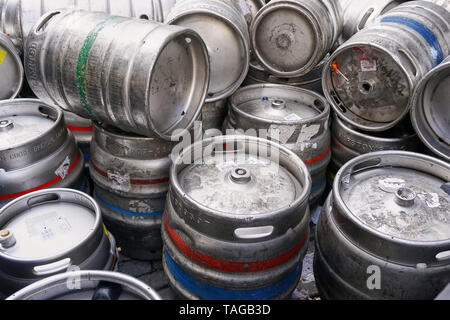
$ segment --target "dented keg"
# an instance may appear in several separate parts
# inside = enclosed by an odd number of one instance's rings
[[[253,21],[250,31],[251,35],[251,42],[253,53],[260,64],[269,72],[275,76],[285,78],[297,77],[305,75],[312,71],[324,58],[328,54],[341,32],[343,20],[341,4],[336,0],[273,0],[260,10]]]
[[[216,102],[205,103],[202,109],[202,127],[204,131],[212,129],[216,129],[220,132],[228,111],[227,99],[223,99]]]
[[[83,117],[113,125],[125,131],[152,137],[157,136],[170,141],[173,131],[189,129],[200,112],[207,90],[209,78],[209,67],[208,54],[204,43],[195,31],[176,26],[169,26],[154,22],[107,15],[103,13],[76,10],[51,12],[42,17],[29,34],[25,56],[26,73],[28,82],[36,95],[45,101],[56,104]]]
[[[449,162],[450,162],[450,113],[449,109],[450,103],[450,56],[444,62],[429,72],[420,82],[416,88],[412,105],[411,116],[412,122],[417,133],[426,146],[435,154]]]
[[[122,273],[107,271],[76,271],[55,275],[44,279],[30,285],[8,297],[6,300],[161,300],[161,297],[151,288],[141,281]]]
[[[19,93],[21,91],[24,80],[24,71],[22,61],[20,56],[10,39],[4,34],[0,32],[0,72],[1,76],[0,83],[0,100],[12,99],[16,97]]]
[[[326,100],[317,93],[296,87],[271,84],[263,84],[244,87],[237,91],[230,100],[230,111],[224,125],[224,130],[232,129],[239,133],[267,138],[281,143],[285,147],[292,151],[302,159],[307,166],[312,178],[312,188],[309,202],[311,206],[317,204],[326,187],[326,169],[331,159],[329,122],[330,108]]]
[[[169,156],[174,144],[163,140],[128,134],[114,128],[94,125],[94,138],[91,145],[91,162],[90,169],[91,177],[94,183],[94,197],[102,210],[105,224],[113,233],[124,255],[137,259],[148,260],[161,257],[162,242],[160,232],[166,196],[169,186],[169,170],[171,163]]]
[[[85,167],[89,167],[90,157],[90,146],[92,138],[93,132],[93,125],[91,120],[78,116],[71,112],[63,111],[67,129],[71,131],[74,136],[76,142],[80,149],[83,153],[85,162]]]
[[[332,152],[332,157],[330,166],[330,170],[333,175],[347,162],[356,157],[367,153],[386,150],[396,150],[418,152],[422,151],[422,144],[420,140],[411,125],[409,119],[403,122],[391,129],[379,134],[360,131],[347,124],[336,116],[333,119],[331,134],[332,138],[331,148]]]
[[[324,207],[317,226],[314,271],[317,287],[322,298],[329,299],[432,299],[450,282],[450,164],[431,157],[415,153],[399,151],[384,151],[363,155],[352,160],[342,167],[336,176],[332,191]]]
[[[413,91],[418,81],[432,68],[442,62],[444,58],[450,54],[450,12],[435,4],[422,1],[411,1],[398,6],[379,18],[370,26],[360,31],[333,53],[325,67],[322,79],[324,91],[334,110],[345,121],[361,130],[370,131],[382,131],[392,128],[407,115],[410,109]]]
[[[79,191],[68,189],[49,189],[34,192],[23,196],[9,203],[0,210],[0,255],[0,291],[5,294],[11,294],[34,282],[57,273],[65,272],[69,270],[85,269],[113,270],[117,261],[117,255],[114,238],[107,232],[102,223],[102,217],[100,209],[94,200],[89,196]]]
[[[326,59],[325,59],[320,63],[310,72],[306,75],[294,78],[279,78],[272,75],[268,72],[254,59],[251,59],[249,66],[249,71],[246,78],[244,84],[249,85],[267,83],[281,84],[295,86],[305,89],[314,91],[322,95],[323,95],[322,83],[321,76],[322,78],[323,66],[325,65]]]
[[[8,35],[17,47],[19,51],[23,51],[27,36],[34,26],[44,14],[58,9],[67,8],[75,8],[91,11],[98,11],[120,16],[141,18],[158,22],[164,22],[164,20],[176,0],[148,0],[144,1],[138,0],[102,0],[88,1],[66,0],[0,0],[0,15],[2,18],[2,23],[0,23],[0,31]]]
[[[72,134],[66,129],[63,112],[58,108],[47,105],[38,100],[28,99],[17,99],[0,102],[0,206],[18,197],[34,191],[46,188],[72,188],[84,191],[87,187],[87,181],[83,173],[84,161],[82,153],[77,146]]]
[[[162,230],[164,245],[163,265],[171,285],[181,296],[191,299],[283,299],[290,295],[298,283],[302,268],[302,262],[309,242],[309,213],[308,200],[312,181],[306,167],[295,154],[275,143],[260,138],[241,136],[222,136],[204,140],[189,147],[175,160],[170,173],[171,181]]]
[[[233,0],[179,0],[171,11],[166,21],[168,24],[181,26],[193,29],[199,34],[205,42],[209,53],[211,65],[211,76],[208,94],[206,98],[207,103],[224,99],[230,96],[237,90],[244,80],[248,70],[249,58],[249,37],[247,24],[242,13]]]

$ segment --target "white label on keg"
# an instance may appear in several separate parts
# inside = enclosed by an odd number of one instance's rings
[[[364,72],[372,71],[376,71],[377,69],[377,62],[376,60],[364,59],[360,59],[361,66],[361,70]]]
[[[302,144],[300,143],[308,142],[315,136],[317,135],[320,130],[321,125],[313,125],[307,126],[309,125],[304,125],[302,128],[301,132],[297,140],[297,143]]]
[[[386,192],[392,193],[393,192],[394,192],[400,188],[405,186],[405,182],[404,180],[400,178],[395,178],[394,177],[390,178],[380,179],[378,183],[380,188],[381,189]]]
[[[295,126],[277,125],[271,125],[269,129],[268,136],[273,140],[279,141],[282,144],[286,144],[289,139],[291,138],[294,133],[296,129]]]
[[[432,208],[436,208],[440,206],[439,195],[436,193],[418,193],[417,195],[421,200],[425,202],[428,207]]]
[[[298,121],[303,119],[301,118],[297,115],[293,113],[294,114],[291,114],[285,117],[284,119],[287,121]]]
[[[234,168],[238,165],[233,161],[227,161],[223,162],[216,164],[216,167],[221,171],[228,170],[232,168]]]
[[[121,186],[129,186],[131,185],[130,178],[129,174],[122,175],[120,174],[121,173],[108,171],[107,173],[108,179],[115,183],[116,183]]]
[[[55,174],[63,179],[65,179],[69,171],[70,163],[71,163],[70,158],[71,157],[67,156],[62,163],[55,172]]]

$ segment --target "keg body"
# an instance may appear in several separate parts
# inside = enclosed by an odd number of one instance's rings
[[[91,120],[77,116],[76,114],[63,110],[67,129],[71,131],[74,136],[76,142],[78,146],[83,153],[85,162],[85,168],[88,168],[90,159],[90,146],[92,138],[93,132],[93,125]]]
[[[71,188],[86,191],[88,186],[86,177],[83,173],[84,161],[82,152],[77,146],[73,136],[66,128],[63,114],[61,110],[34,99],[14,99],[0,102],[0,178],[2,182],[0,186],[0,206],[18,197],[34,191],[46,188]]]
[[[0,73],[2,74],[2,78],[0,80],[0,100],[4,100],[16,98],[21,91],[24,80],[24,71],[22,61],[20,56],[11,40],[4,34],[0,32]]]
[[[29,35],[25,55],[26,72],[28,81],[35,94],[41,99],[57,105],[80,116],[112,125],[128,132],[170,140],[175,131],[189,129],[198,116],[206,94],[209,78],[209,65],[207,50],[202,40],[194,31],[176,26],[169,26],[154,22],[108,15],[103,13],[72,10],[51,12],[43,16]]]
[[[280,299],[288,297],[294,289],[300,277],[302,260],[306,252],[309,228],[309,217],[308,200],[311,181],[305,165],[291,152],[267,140],[242,136],[224,136],[203,140],[184,150],[171,168],[171,182],[162,229],[164,248],[163,265],[172,287],[182,296],[189,299]],[[258,150],[269,150],[264,157]],[[281,189],[276,190],[277,183],[282,183]],[[278,195],[284,193],[284,197],[280,202]],[[279,160],[272,159],[277,153]],[[273,176],[274,172],[279,172],[279,176]],[[264,184],[268,189],[262,190]],[[211,184],[217,185],[212,189]]]
[[[228,111],[228,106],[227,101],[226,99],[220,100],[216,102],[209,103],[205,103],[202,109],[202,127],[204,131],[211,129],[216,129],[220,131]]]
[[[449,209],[449,196],[443,187],[448,184],[450,176],[450,167],[447,163],[431,157],[415,153],[398,151],[384,151],[363,155],[352,160],[342,167],[334,181],[333,189],[320,216],[316,234],[316,246],[314,266],[315,279],[321,296],[326,299],[432,299],[445,287],[450,279],[448,252],[450,248],[450,238],[448,225]]]
[[[113,236],[107,232],[103,225],[100,209],[94,200],[89,196],[79,191],[68,189],[47,189],[25,195],[9,203],[0,210],[0,227],[2,231],[0,237],[0,278],[2,283],[1,292],[7,294],[11,294],[34,282],[52,275],[72,270],[115,270],[118,256]]]

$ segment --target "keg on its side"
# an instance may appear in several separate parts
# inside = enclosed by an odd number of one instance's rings
[[[151,288],[144,283],[128,275],[122,273],[107,271],[97,271],[87,270],[85,271],[76,271],[55,275],[41,280],[26,287],[10,296],[5,300],[161,300],[161,297]]]
[[[333,53],[324,68],[322,79],[325,95],[340,118],[361,130],[368,131],[384,131],[393,127],[407,115],[411,106],[413,91],[419,80],[431,69],[441,63],[446,56],[450,55],[450,12],[435,4],[422,1],[411,1],[396,7],[377,19],[374,23],[359,32],[346,42]]]
[[[306,167],[294,153],[275,143],[260,138],[241,136],[221,136],[201,141],[184,150],[171,167],[171,181],[162,230],[164,245],[163,265],[171,285],[181,296],[191,299],[280,299],[288,297],[297,285],[301,273],[302,263],[309,239],[309,213],[308,200],[312,181]]]
[[[323,66],[325,65],[326,59],[325,59],[315,67],[312,71],[305,75],[300,77],[292,78],[282,78],[276,77],[272,75],[268,72],[255,60],[251,60],[249,66],[249,71],[245,80],[244,84],[249,85],[267,83],[281,84],[295,86],[305,89],[314,91],[322,95],[323,95],[322,83],[321,76],[322,78]]]
[[[450,113],[449,109],[450,103],[450,56],[444,62],[429,72],[420,82],[415,91],[411,112],[411,118],[415,129],[420,138],[431,151],[440,157],[450,162]]]
[[[330,167],[331,172],[334,176],[340,168],[348,161],[362,154],[379,151],[388,150],[396,150],[418,152],[422,151],[422,144],[420,140],[408,120],[401,123],[395,127],[389,130],[379,134],[360,131],[347,124],[336,116],[333,119],[331,134],[332,138],[331,148],[332,152],[332,157]]]
[[[431,157],[415,153],[399,151],[384,151],[363,155],[352,160],[342,167],[336,176],[332,192],[320,216],[317,228],[314,268],[316,283],[322,298],[329,299],[433,299],[450,281],[450,196],[449,192],[450,164]]]
[[[94,185],[94,197],[97,201],[102,211],[106,226],[115,236],[123,254],[132,258],[144,260],[160,258],[162,250],[161,229],[161,223],[169,181],[169,170],[171,161],[168,157],[173,147],[173,143],[157,139],[128,134],[112,127],[102,127],[94,124],[94,136],[91,146],[91,157],[90,172]]]
[[[329,121],[330,107],[325,98],[314,92],[296,87],[273,84],[264,84],[245,87],[238,90],[231,98],[229,114],[224,124],[224,130],[231,129],[237,132],[269,139],[279,142],[285,147],[292,151],[302,159],[307,166],[312,178],[312,188],[310,198],[310,206],[315,205],[320,199],[326,187],[326,170],[331,158]]]
[[[426,0],[424,1],[432,2],[441,6],[447,10],[450,11],[450,0]]]
[[[0,32],[0,72],[1,76],[0,81],[0,100],[12,99],[16,97],[19,93],[21,91],[24,79],[24,71],[22,61],[20,56],[10,39],[4,34]]]
[[[248,70],[249,60],[249,39],[248,28],[243,14],[236,5],[235,0],[178,0],[166,20],[168,24],[181,26],[193,29],[199,34],[205,42],[209,53],[211,64],[211,76],[206,103],[213,102],[224,99],[230,96],[237,90],[244,80]]]
[[[0,103],[0,207],[13,199],[34,191],[46,188],[71,188],[85,191],[87,187],[87,180],[83,173],[84,162],[83,155],[77,146],[72,134],[66,129],[63,112],[59,109],[46,104],[38,100],[28,99],[17,99],[1,101]]]
[[[118,255],[116,250],[114,238],[104,229],[100,208],[91,197],[79,191],[68,189],[48,189],[34,192],[23,196],[9,203],[0,210],[0,280],[2,284],[0,291],[5,294],[11,294],[34,282],[52,275],[72,270],[113,270],[116,265]]]
[[[14,43],[19,51],[22,52],[27,36],[34,26],[43,15],[51,11],[64,8],[75,8],[91,11],[98,11],[120,16],[141,18],[142,19],[151,20],[162,23],[176,0],[148,0],[144,1],[138,0],[102,0],[88,1],[66,0],[0,0],[0,14],[3,20],[0,26],[0,30],[8,35]]]
[[[207,50],[203,41],[196,32],[182,27],[165,25],[149,21],[113,16],[102,13],[74,10],[76,11],[54,11],[43,16],[29,34],[25,56],[26,73],[28,81],[35,94],[43,100],[60,106],[81,116],[109,124],[128,132],[170,140],[174,131],[189,129],[199,114],[207,91],[209,79],[209,63]]]
[[[328,54],[341,32],[343,23],[342,10],[340,3],[336,0],[273,0],[260,10],[253,21],[250,31],[252,50],[256,58],[263,67],[274,76],[285,78],[297,77],[305,75],[312,71],[324,58]]]

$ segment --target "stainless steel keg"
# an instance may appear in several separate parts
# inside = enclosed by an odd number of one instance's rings
[[[258,63],[256,59],[251,59],[249,66],[249,71],[243,85],[249,85],[267,83],[281,84],[295,86],[305,89],[314,91],[322,95],[323,95],[322,82],[322,78],[321,80],[324,64],[325,66],[326,58],[320,63],[309,73],[303,76],[298,77],[294,78],[282,78],[276,77],[272,75],[268,72]]]
[[[0,31],[7,34],[18,48],[19,52],[23,50],[27,36],[34,26],[44,14],[59,9],[77,8],[89,11],[98,11],[120,16],[141,18],[158,22],[164,22],[164,20],[176,0],[148,0],[144,1],[138,0],[101,0],[89,1],[67,0],[0,0],[0,15],[2,18],[2,23],[0,23]]]
[[[221,136],[201,141],[184,150],[171,167],[171,181],[162,230],[164,245],[163,265],[171,285],[181,296],[191,299],[279,299],[288,297],[297,285],[301,272],[302,261],[307,249],[309,238],[309,213],[308,200],[311,187],[311,179],[306,167],[294,153],[276,143],[254,137],[238,136]]]
[[[330,167],[332,174],[335,175],[340,168],[347,162],[356,157],[367,153],[386,150],[396,150],[418,152],[422,151],[423,145],[412,127],[409,120],[402,122],[395,127],[389,130],[379,134],[360,131],[347,124],[336,116],[333,120],[331,132],[332,141],[331,143],[332,157]]]
[[[241,11],[245,18],[249,27],[250,27],[251,23],[259,10],[265,5],[265,1],[263,0],[233,0]]]
[[[336,0],[273,0],[260,10],[253,21],[250,31],[253,54],[262,66],[274,76],[285,78],[297,77],[305,75],[312,71],[324,58],[328,54],[341,32],[343,23],[342,10],[340,3]]]
[[[45,101],[58,105],[83,117],[107,123],[128,132],[170,140],[174,131],[189,129],[200,112],[207,90],[209,79],[209,67],[208,54],[203,41],[195,31],[176,26],[169,26],[154,22],[108,15],[103,13],[74,10],[51,12],[42,17],[29,34],[25,56],[26,73],[28,82],[36,95]]]
[[[449,191],[450,171],[450,164],[434,158],[420,154],[400,151],[383,151],[363,155],[352,160],[342,167],[335,178],[332,192],[320,216],[317,228],[314,268],[316,283],[322,298],[329,299],[432,299],[450,282],[450,195]]]
[[[212,129],[216,129],[220,132],[228,111],[227,99],[223,99],[225,100],[220,100],[216,102],[209,103],[205,103],[202,109],[201,117],[202,125],[203,130],[206,131]]]
[[[166,196],[169,186],[169,170],[171,163],[169,156],[175,144],[162,140],[128,134],[112,127],[102,127],[94,124],[94,136],[91,146],[91,157],[90,172],[94,185],[94,197],[97,201],[102,211],[105,224],[115,236],[123,254],[135,259],[146,260],[160,258],[162,253],[161,224]]]
[[[85,162],[85,167],[89,167],[90,157],[90,146],[93,134],[93,125],[90,119],[83,118],[71,112],[65,111],[63,110],[65,120],[67,129],[71,131],[74,137],[76,142],[80,149],[83,153]]]
[[[450,12],[435,4],[422,1],[411,1],[396,7],[377,19],[372,25],[360,31],[335,51],[324,68],[324,72],[322,77],[324,92],[336,113],[348,123],[364,131],[384,131],[393,127],[407,115],[410,109],[414,87],[425,74],[450,54]]]
[[[23,84],[24,78],[24,71],[22,61],[20,56],[10,39],[4,34],[0,32],[0,72],[1,76],[0,81],[0,100],[12,99],[16,97],[21,90]]]
[[[248,70],[249,60],[249,39],[248,28],[244,16],[237,6],[234,0],[178,0],[165,22],[172,25],[177,25],[193,29],[199,34],[205,42],[209,53],[211,65],[211,76],[208,93],[206,100],[207,103],[213,102],[224,99],[232,95],[240,86],[244,80]]]
[[[91,197],[79,191],[68,189],[48,189],[34,192],[23,196],[9,203],[0,210],[0,281],[2,285],[0,291],[5,294],[11,294],[34,282],[57,273],[80,269],[89,270],[93,269],[106,270],[114,270],[117,259],[117,255],[114,238],[107,232],[102,223],[102,215],[99,207]]]
[[[263,84],[244,87],[237,91],[230,100],[230,110],[224,126],[225,131],[229,129],[248,135],[252,135],[270,139],[278,142],[299,156],[307,166],[312,178],[312,189],[310,197],[310,206],[315,205],[320,199],[326,187],[326,169],[331,159],[329,122],[330,106],[324,98],[315,92],[295,87],[273,84]]]
[[[60,274],[49,277],[32,284],[8,297],[6,300],[161,300],[161,298],[153,289],[142,282],[128,275],[122,273],[107,271],[96,271],[88,270],[86,271],[77,271]]]
[[[426,0],[424,1],[432,2],[441,6],[449,11],[450,11],[450,0]]]
[[[450,163],[450,113],[449,109],[450,103],[450,56],[444,62],[430,71],[420,82],[416,88],[413,100],[411,114],[412,122],[416,131],[421,139],[432,152]]]
[[[76,144],[72,134],[66,128],[63,112],[59,109],[46,104],[38,100],[28,99],[17,99],[0,101],[0,207],[13,199],[34,191],[46,188],[72,188],[84,191],[87,187],[86,178],[83,174],[84,161],[83,156]]]

